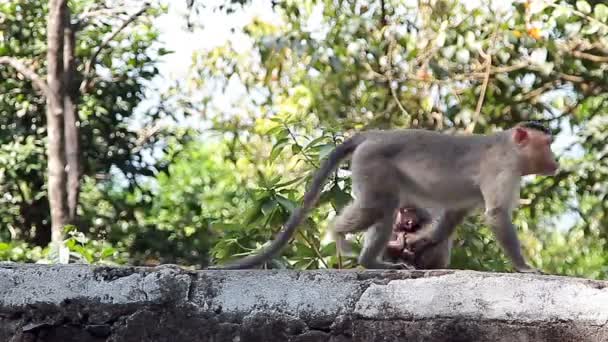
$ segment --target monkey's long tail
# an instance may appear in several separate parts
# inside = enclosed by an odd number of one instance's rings
[[[298,226],[308,213],[316,204],[318,200],[325,181],[335,169],[339,166],[340,162],[353,153],[358,146],[366,139],[361,134],[357,134],[336,147],[328,156],[315,175],[312,182],[309,190],[305,193],[302,206],[294,210],[286,223],[274,241],[264,250],[260,253],[242,258],[226,265],[209,267],[208,269],[219,269],[226,270],[251,268],[271,259],[275,256],[286,246],[296,230]]]

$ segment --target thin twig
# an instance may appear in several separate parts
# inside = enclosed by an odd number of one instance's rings
[[[455,81],[468,81],[483,80],[487,72],[487,68],[483,71],[478,71],[474,70],[464,74],[452,74],[448,75],[446,80],[441,80],[430,77],[423,78],[411,73],[405,74],[404,77],[393,79],[393,81],[399,82],[412,81],[429,83],[440,84],[451,84]],[[531,63],[527,61],[521,61],[512,65],[500,67],[495,67],[490,69],[490,75],[492,76],[497,74],[508,73],[529,67]],[[374,80],[374,79],[386,82],[388,79],[385,75],[376,71],[367,63],[362,65],[374,76],[368,80]]]
[[[323,257],[320,252],[312,242],[306,237],[302,231],[298,231],[298,232],[300,235],[307,243],[313,250],[319,259],[325,267],[325,268],[329,268],[328,265],[323,258]]]
[[[89,60],[85,67],[83,74],[83,80],[80,87],[80,91],[83,92],[89,87],[92,77],[91,75],[93,67],[99,54],[101,53],[102,49],[106,48],[111,41],[123,30],[131,23],[137,19],[141,15],[150,7],[150,3],[145,3],[143,7],[138,11],[133,14],[119,27],[107,38],[100,44]]]
[[[480,53],[485,59],[486,70],[481,88],[479,97],[477,103],[476,108],[471,121],[472,121],[468,126],[465,131],[468,133],[473,133],[477,122],[480,116],[483,103],[487,89],[490,77],[491,68],[492,62],[492,56],[490,52],[486,53],[480,50]]]
[[[497,29],[493,32],[491,42],[487,52],[485,52],[480,49],[479,50],[480,55],[485,59],[484,64],[486,70],[485,71],[483,77],[483,82],[480,91],[479,97],[474,114],[471,121],[472,121],[465,130],[468,133],[473,133],[477,122],[481,114],[481,111],[487,90],[492,69],[492,54],[491,50],[494,46],[498,35],[497,32],[498,27],[495,28]]]
[[[608,56],[599,56],[576,50],[564,50],[570,53],[575,57],[582,59],[585,59],[594,62],[600,63],[604,63],[608,62]]]
[[[88,10],[84,12],[78,16],[78,20],[79,22],[92,17],[107,16],[112,15],[122,14],[126,14],[127,12],[127,7],[125,6],[120,6],[122,7],[110,8],[101,8],[93,10]]]
[[[388,86],[390,90],[391,94],[393,98],[404,116],[409,117],[409,114],[402,104],[397,95],[394,87],[393,89],[393,82],[395,82],[392,75],[392,52],[395,44],[395,40],[391,38],[390,42],[387,55],[388,63],[388,69],[386,75],[388,79]],[[398,86],[398,82],[397,83]]]
[[[474,71],[464,74],[454,74],[447,76],[448,80],[440,80],[432,78],[424,78],[416,76],[412,74],[408,74],[406,77],[408,79],[420,82],[437,83],[442,83],[449,84],[455,81],[468,81],[481,80],[485,79],[487,73],[487,69],[483,71]],[[528,61],[523,61],[509,66],[490,68],[490,76],[503,73],[507,73],[525,68],[531,65]]]
[[[525,102],[530,100],[536,98],[544,93],[549,90],[552,89],[555,84],[556,80],[552,80],[545,83],[541,86],[530,91],[524,94],[520,100],[517,102]]]
[[[575,83],[582,83],[586,81],[585,78],[582,77],[577,75],[573,75],[562,73],[558,73],[559,77],[565,79],[563,80],[569,81]]]
[[[0,59],[0,64],[6,64],[11,66],[18,72],[24,76],[28,79],[38,88],[42,91],[45,96],[49,96],[50,90],[47,84],[36,72],[14,57],[2,56]]]
[[[139,152],[150,139],[165,126],[158,120],[154,125],[145,127],[141,129],[136,140],[135,145],[132,151],[134,153]]]
[[[298,154],[301,154],[313,167],[318,168],[318,166],[309,156],[304,153],[302,148]],[[296,145],[298,143],[295,135],[287,125],[284,125],[284,127],[287,131],[290,136]]]

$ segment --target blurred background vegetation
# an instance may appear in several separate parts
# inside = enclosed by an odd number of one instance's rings
[[[173,262],[198,268],[254,252],[273,237],[301,199],[314,170],[334,146],[357,130],[373,128],[415,128],[481,133],[505,129],[522,120],[544,121],[557,135],[555,146],[562,168],[556,177],[526,177],[516,221],[525,253],[533,265],[549,273],[605,279],[607,274],[608,192],[608,7],[601,1],[538,0],[474,2],[454,0],[362,1],[325,0],[277,1],[272,3],[273,21],[258,15],[232,29],[240,39],[193,52],[189,74],[157,92],[158,101],[147,102],[164,56],[172,54],[160,39],[155,20],[168,11],[166,5],[152,2],[135,17],[141,2],[73,0],[66,2],[71,12],[70,26],[76,30],[76,71],[90,83],[78,90],[78,115],[81,173],[76,217],[65,227],[61,242],[51,245],[51,221],[47,184],[47,121],[45,117],[45,98],[29,78],[8,63],[0,64],[0,260],[24,262],[79,262],[145,265]],[[347,164],[328,181],[319,205],[303,225],[283,254],[270,266],[305,269],[355,267],[354,259],[337,261],[334,244],[326,236],[327,225],[338,210],[351,199]],[[47,72],[47,0],[5,0],[0,3],[0,56],[15,58],[42,76]],[[451,268],[505,271],[512,270],[483,221],[473,215],[458,230]],[[260,2],[183,0],[188,13],[174,24],[205,37],[205,15],[236,16]]]

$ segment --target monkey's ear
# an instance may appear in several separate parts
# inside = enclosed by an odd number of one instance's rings
[[[529,137],[529,135],[526,129],[521,127],[517,127],[514,129],[513,136],[514,142],[519,145],[524,144],[528,141]]]

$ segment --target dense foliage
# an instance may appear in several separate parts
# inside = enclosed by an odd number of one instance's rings
[[[97,83],[94,90],[82,97],[81,112],[85,176],[79,213],[82,221],[68,242],[70,249],[90,262],[102,260],[135,264],[165,262],[202,266],[251,253],[273,237],[303,196],[312,172],[333,147],[356,130],[372,128],[415,127],[445,131],[488,132],[506,128],[521,120],[539,120],[550,126],[556,134],[561,170],[556,177],[528,177],[522,189],[522,202],[515,219],[525,252],[533,265],[551,273],[603,278],[607,276],[608,200],[608,151],[604,142],[608,135],[608,7],[600,2],[574,1],[532,1],[475,6],[456,0],[402,1],[306,1],[282,1],[272,7],[279,20],[271,22],[259,17],[234,28],[240,38],[195,54],[190,78],[181,81],[162,98],[171,99],[171,111],[164,104],[137,118],[139,127],[153,127],[155,121],[173,111],[206,120],[212,126],[194,138],[191,131],[160,130],[139,146],[141,135],[131,125],[146,82],[157,74],[156,64],[163,51],[150,21],[158,12],[151,11],[117,39],[119,43],[98,61],[112,78]],[[34,248],[36,230],[48,226],[48,206],[44,190],[44,124],[41,114],[44,103],[28,83],[9,68],[0,67],[1,177],[0,241],[0,259],[36,261],[46,257],[40,247]],[[317,268],[354,267],[354,259],[337,259],[333,243],[326,238],[326,229],[335,213],[351,199],[347,164],[329,180],[319,204],[273,267]],[[0,8],[0,55],[18,55],[34,60],[44,52],[44,1],[12,1]],[[451,267],[503,271],[511,268],[482,219],[471,216],[459,230]],[[86,58],[113,26],[93,23],[80,31],[79,58]],[[142,158],[154,143],[162,149],[156,158]],[[71,1],[74,12],[86,7],[86,0]],[[232,2],[229,15],[238,13],[242,1]],[[195,12],[189,20],[197,23]]]
[[[155,172],[166,170],[166,163],[145,160],[145,150],[168,137],[175,136],[175,132],[160,130],[154,134],[147,134],[159,119],[168,115],[161,108],[143,109],[138,118],[134,111],[143,98],[147,83],[159,73],[156,64],[159,57],[168,52],[157,44],[158,32],[151,24],[153,18],[162,12],[162,8],[153,8],[124,31],[117,34],[109,48],[101,50],[94,66],[98,73],[93,75],[92,88],[83,90],[79,103],[83,180],[85,191],[78,211],[80,215],[78,225],[88,236],[96,239],[104,237],[109,227],[100,225],[104,218],[100,209],[103,199],[112,200],[111,189],[115,188],[118,180],[126,181],[121,186],[126,192],[138,189],[141,176],[153,176]],[[1,194],[0,202],[0,254],[14,260],[36,260],[42,257],[41,250],[49,241],[50,220],[46,186],[47,157],[46,153],[45,98],[33,87],[31,82],[9,66],[0,65],[0,174]],[[0,56],[17,57],[40,75],[45,75],[47,1],[14,0],[0,4]],[[78,22],[76,57],[81,75],[87,63],[103,41],[113,34],[121,23],[119,14],[129,9],[113,12],[96,9],[96,1],[70,1],[74,22]],[[83,254],[92,262],[96,251],[97,259],[118,256],[108,242],[94,241],[85,243],[79,238],[80,243],[93,250]],[[121,209],[126,203],[107,203],[116,208],[121,216],[127,213]],[[69,248],[74,245],[74,237],[67,240]],[[123,245],[119,240],[110,238],[113,242]],[[88,200],[98,194],[95,202]],[[143,129],[134,131],[135,124]]]

